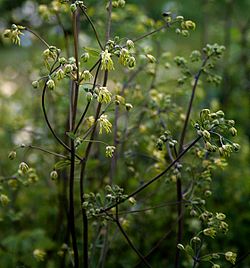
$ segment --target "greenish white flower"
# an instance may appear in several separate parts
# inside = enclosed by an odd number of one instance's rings
[[[106,104],[111,102],[112,98],[112,94],[111,93],[107,88],[108,87],[100,87],[99,90],[98,99],[97,97],[98,102],[102,103],[106,103]]]
[[[106,153],[105,151],[106,157],[110,157],[111,158],[112,157],[114,152],[116,148],[115,146],[106,146]]]
[[[109,71],[114,70],[114,66],[113,62],[111,58],[111,53],[109,53],[107,49],[104,51],[102,51],[101,56],[101,69],[103,70],[107,70]]]
[[[83,80],[87,81],[91,81],[89,80],[93,79],[93,75],[87,70],[83,71],[82,75],[81,75],[83,79]]]
[[[100,123],[100,128],[99,132],[101,135],[104,129],[107,132],[105,133],[110,133],[112,130],[111,131],[112,125],[109,120],[108,121],[107,115],[101,115],[99,119],[98,118],[99,125]]]
[[[226,260],[232,263],[233,264],[235,264],[237,256],[237,254],[230,251],[228,252],[226,252],[225,255]]]
[[[44,260],[46,256],[46,252],[44,250],[40,249],[36,249],[33,251],[33,255],[36,260],[40,262],[44,261]]]

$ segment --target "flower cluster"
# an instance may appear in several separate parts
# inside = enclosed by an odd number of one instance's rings
[[[106,153],[105,151],[106,157],[112,157],[115,151],[116,147],[114,146],[106,146]]]
[[[106,70],[109,71],[114,70],[114,64],[112,59],[111,58],[111,54],[106,48],[104,52],[103,50],[101,53],[101,68],[102,70]]]
[[[200,119],[194,125],[197,131],[198,135],[202,136],[205,143],[205,148],[210,152],[215,152],[218,150],[222,156],[230,156],[231,152],[236,152],[240,149],[240,145],[238,143],[234,143],[224,136],[232,135],[233,136],[237,136],[237,131],[234,126],[235,122],[232,120],[226,120],[225,117],[224,112],[220,110],[212,114],[209,109],[203,109],[200,113]]]
[[[105,133],[110,133],[111,131],[112,125],[109,120],[108,121],[107,115],[101,115],[99,119],[98,118],[99,125],[100,123],[100,128],[99,133],[102,134],[103,130],[103,129],[107,132]]]
[[[108,87],[99,87],[99,91],[98,96],[97,98],[98,102],[102,103],[106,103],[106,104],[111,102],[112,98],[112,93],[106,88]]]
[[[20,45],[20,35],[24,35],[23,34],[21,31],[21,30],[25,30],[25,27],[19,25],[13,24],[12,23],[11,29],[6,29],[3,34],[4,37],[10,39],[13,44]]]

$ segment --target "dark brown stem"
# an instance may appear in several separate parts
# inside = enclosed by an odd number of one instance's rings
[[[121,225],[119,220],[118,205],[116,205],[116,217],[115,221],[119,229],[125,238],[129,245],[131,247],[141,260],[146,266],[146,267],[150,267],[152,268],[152,267],[144,257],[133,244],[132,242],[125,231]]]
[[[203,61],[202,65],[195,77],[194,86],[193,84],[192,92],[189,103],[183,128],[181,134],[179,145],[179,149],[178,154],[179,156],[183,151],[183,146],[186,134],[187,128],[189,121],[192,108],[198,82],[203,70],[203,67],[206,65],[208,58],[207,56]],[[182,193],[182,183],[181,178],[177,178],[176,186],[177,202],[178,202],[177,209],[178,216],[179,220],[178,221],[177,240],[177,244],[181,243],[183,235],[183,219],[182,202],[183,198]],[[176,247],[175,264],[175,268],[179,268],[180,266],[180,249]]]

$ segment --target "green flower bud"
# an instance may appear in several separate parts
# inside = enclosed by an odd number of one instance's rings
[[[115,8],[117,8],[119,6],[117,1],[113,1],[112,3],[112,7]]]
[[[215,238],[216,234],[216,230],[212,227],[208,228],[203,230],[203,234],[212,238]]]
[[[235,152],[239,151],[240,149],[240,145],[237,143],[233,143],[233,145],[232,145]]]
[[[196,25],[193,21],[189,20],[185,21],[184,20],[181,24],[181,27],[185,30],[195,30],[196,26]]]
[[[202,131],[202,135],[205,140],[210,140],[211,138],[210,134],[207,130],[203,130],[205,131]]]
[[[39,84],[40,83],[36,80],[32,82],[33,89],[34,88],[38,88]]]
[[[64,74],[65,75],[63,70],[61,69],[59,69],[56,73],[56,77],[58,80],[62,80],[64,78]]]
[[[210,197],[212,194],[213,193],[209,190],[206,190],[204,194],[205,194],[206,197]]]
[[[10,201],[10,200],[7,195],[3,194],[1,194],[0,197],[0,201],[2,205],[3,206],[7,206]]]
[[[178,28],[175,30],[176,34],[181,34],[181,30]]]
[[[192,238],[191,241],[193,243],[197,244],[201,243],[201,239],[198,237],[196,236]]]
[[[48,89],[53,90],[54,90],[55,86],[55,82],[51,79],[49,79],[46,83],[46,84],[48,88]]]
[[[126,45],[128,49],[134,48],[134,42],[131,40],[127,40]]]
[[[16,155],[16,151],[11,151],[8,156],[9,159],[11,160],[15,159],[17,154]]]
[[[73,70],[73,66],[70,64],[66,64],[64,70],[66,74],[68,74],[72,72]]]
[[[226,215],[222,213],[216,213],[216,218],[219,220],[224,220],[226,217]]]
[[[93,98],[93,96],[91,92],[87,92],[86,97],[87,101],[90,102]]]
[[[232,136],[236,136],[237,135],[237,131],[236,128],[232,127],[229,129],[229,133],[230,132]]]
[[[146,56],[148,59],[150,63],[155,63],[156,62],[156,58],[152,55],[151,54],[147,54]]]
[[[77,9],[77,8],[76,4],[71,4],[70,7],[70,9],[72,13],[76,11]]]
[[[181,33],[184,37],[188,37],[189,35],[189,34],[188,30],[182,30]]]
[[[36,249],[33,251],[33,255],[35,259],[39,262],[45,261],[44,260],[46,256],[46,252],[44,250],[38,249]]]
[[[220,268],[220,265],[216,264],[213,264],[212,268]]]
[[[177,16],[175,19],[178,21],[183,21],[184,19],[184,17],[182,16]]]
[[[131,197],[128,199],[131,204],[134,205],[136,204],[136,201],[134,197]]]
[[[229,251],[230,252],[226,252],[225,255],[226,260],[233,264],[235,264],[237,256],[237,254]]]
[[[19,166],[19,170],[24,174],[26,174],[28,172],[29,168],[29,167],[25,162],[21,162]]]
[[[90,81],[93,77],[91,73],[87,70],[85,70],[82,74],[83,80],[88,81]]]
[[[52,180],[54,181],[58,179],[58,174],[56,170],[53,170],[50,174],[51,181]]]
[[[129,111],[133,108],[132,104],[128,103],[126,103],[125,106],[127,111]]]
[[[90,56],[89,57],[89,53],[86,52],[81,55],[81,60],[82,58],[83,62],[87,62],[88,61]]]
[[[3,34],[3,37],[6,38],[10,38],[12,34],[12,31],[10,29],[6,29]]]
[[[64,57],[60,57],[59,59],[59,63],[63,65],[64,64],[67,62],[65,58]]]
[[[106,156],[107,157],[112,157],[114,152],[115,152],[116,147],[114,146],[107,146],[106,149],[106,154],[105,152]]]
[[[192,209],[190,212],[190,216],[194,217],[198,215],[196,214],[198,214],[196,210]]]
[[[183,250],[184,252],[185,248],[182,244],[177,244],[177,248],[180,250]]]
[[[119,0],[117,1],[118,3],[119,8],[120,7],[124,7],[126,3],[125,0]]]

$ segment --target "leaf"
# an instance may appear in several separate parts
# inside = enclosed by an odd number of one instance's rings
[[[71,161],[69,160],[60,160],[62,161],[57,161],[59,162],[55,163],[54,167],[57,171],[58,170],[62,169],[70,165]]]
[[[202,261],[209,261],[213,258],[212,255],[207,255],[202,257],[199,259]]]
[[[193,248],[191,246],[187,245],[185,248],[186,253],[191,256],[194,256],[195,255],[194,252]]]
[[[74,140],[78,137],[72,132],[66,132],[66,134],[70,139]]]
[[[101,56],[100,55],[100,51],[97,49],[89,47],[84,47],[82,48],[92,56],[97,57]]]

